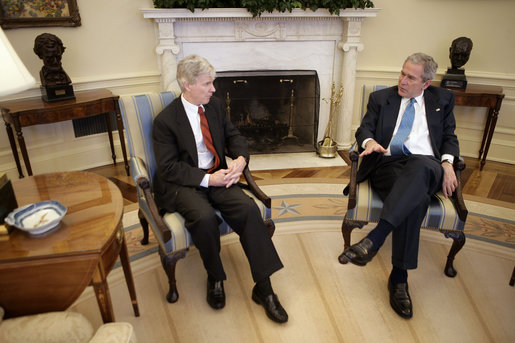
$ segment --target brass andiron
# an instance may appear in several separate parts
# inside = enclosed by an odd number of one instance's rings
[[[293,124],[294,104],[295,100],[294,89],[291,90],[290,103],[289,122],[289,126],[288,135],[284,137],[283,136],[283,141],[286,140],[293,140],[298,144],[299,144],[298,137],[293,134]]]
[[[330,100],[330,113],[328,123],[325,131],[323,140],[318,142],[317,147],[317,152],[320,157],[327,158],[332,158],[336,157],[337,151],[337,146],[336,142],[332,139],[333,130],[333,126],[334,118],[340,106],[343,93],[343,86],[340,86],[337,93],[335,93],[336,89],[335,83],[333,82],[331,90],[331,99],[323,98],[324,101],[329,102]]]
[[[230,121],[231,119],[231,108],[230,106],[231,100],[229,92],[228,93],[227,91],[225,100],[226,106],[227,117]]]

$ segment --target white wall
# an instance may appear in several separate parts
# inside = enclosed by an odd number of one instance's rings
[[[470,60],[465,66],[469,83],[501,85],[506,93],[488,159],[515,163],[515,115],[515,45],[512,38],[515,34],[515,23],[512,18],[515,8],[515,0],[374,0],[375,6],[381,10],[376,18],[366,19],[362,26],[362,38],[365,48],[358,56],[357,89],[364,84],[396,84],[398,73],[406,56],[415,51],[423,51],[432,55],[440,64],[437,79],[441,78],[449,64],[448,49],[453,38],[464,36],[471,38],[474,44]],[[39,82],[39,71],[43,64],[32,50],[35,37],[44,32],[56,34],[67,47],[62,60],[63,67],[72,80],[76,91],[88,89],[107,88],[120,95],[159,90],[159,73],[155,45],[154,27],[151,20],[144,19],[138,9],[152,7],[152,0],[77,0],[83,26],[72,28],[26,28],[5,30],[6,35],[31,73]],[[71,121],[23,128],[34,173],[90,168],[112,162],[106,133],[74,139]],[[457,108],[458,133],[464,156],[475,156],[479,148],[485,116],[483,109]],[[0,128],[0,171],[6,171],[12,179],[18,176],[5,130]],[[7,98],[20,98],[41,95],[37,88]],[[358,125],[359,91],[357,91],[354,127]],[[116,133],[114,142],[118,145]],[[119,148],[117,155],[121,161]]]

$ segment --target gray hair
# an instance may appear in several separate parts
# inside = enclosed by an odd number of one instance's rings
[[[206,74],[214,78],[216,74],[215,68],[204,58],[200,56],[196,55],[189,55],[180,60],[177,66],[177,81],[181,89],[184,93],[184,82],[191,85],[196,83],[198,76],[202,74]]]
[[[405,64],[408,60],[414,64],[422,64],[424,68],[422,77],[424,82],[434,79],[438,66],[438,65],[434,59],[430,56],[426,54],[422,53],[415,53],[407,57]]]

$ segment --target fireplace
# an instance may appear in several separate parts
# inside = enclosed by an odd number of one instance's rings
[[[356,66],[358,54],[364,47],[360,40],[362,22],[367,18],[375,17],[379,9],[349,9],[341,10],[339,15],[333,15],[323,8],[316,11],[295,9],[291,12],[279,13],[263,13],[261,17],[255,18],[243,8],[196,10],[192,12],[186,9],[140,9],[145,18],[152,19],[156,25],[156,50],[160,67],[162,89],[177,91],[176,73],[177,61],[189,54],[196,54],[207,58],[217,71],[240,70],[315,70],[319,81],[320,99],[330,99],[333,84],[344,87],[342,105],[336,114],[334,126],[335,135],[334,139],[340,148],[348,148],[353,140],[351,136],[355,89]],[[317,140],[322,139],[329,120],[330,104],[325,101],[320,101],[317,129]]]
[[[319,100],[319,85],[316,71],[306,71],[302,70],[282,71],[265,70],[263,71],[236,71],[218,72],[215,81],[216,91],[214,95],[225,102],[228,116],[232,122],[248,140],[250,154],[265,153],[304,152],[315,151],[318,128]]]

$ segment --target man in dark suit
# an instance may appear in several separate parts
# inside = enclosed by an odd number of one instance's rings
[[[457,186],[457,180],[453,168],[453,159],[459,155],[458,141],[455,134],[454,101],[454,92],[430,85],[437,69],[437,64],[432,57],[422,53],[417,53],[408,57],[403,65],[397,86],[373,92],[370,96],[366,113],[356,133],[357,143],[363,158],[357,174],[358,183],[370,177],[372,187],[377,191],[384,204],[378,225],[363,239],[345,250],[344,255],[349,261],[362,267],[374,257],[390,232],[392,232],[392,260],[393,268],[388,281],[391,307],[403,318],[411,318],[413,310],[407,282],[407,270],[417,268],[420,226],[427,210],[432,195],[442,189],[445,197],[451,196]]]
[[[289,318],[273,291],[269,276],[283,267],[255,202],[243,192],[237,183],[243,170],[249,161],[249,156],[246,140],[232,124],[227,117],[223,103],[211,95],[216,91],[213,84],[216,74],[212,65],[202,57],[191,55],[179,61],[177,69],[177,79],[183,93],[161,112],[154,120],[153,139],[157,170],[154,185],[155,198],[159,207],[169,212],[178,211],[185,219],[185,225],[192,237],[193,242],[198,249],[208,275],[207,290],[207,301],[212,308],[221,310],[225,305],[225,294],[223,284],[226,277],[220,257],[219,219],[215,213],[217,208],[225,220],[240,237],[240,241],[248,259],[253,279],[256,283],[252,292],[252,299],[264,307],[267,315],[276,322],[285,323]],[[225,152],[234,160],[227,166]]]

